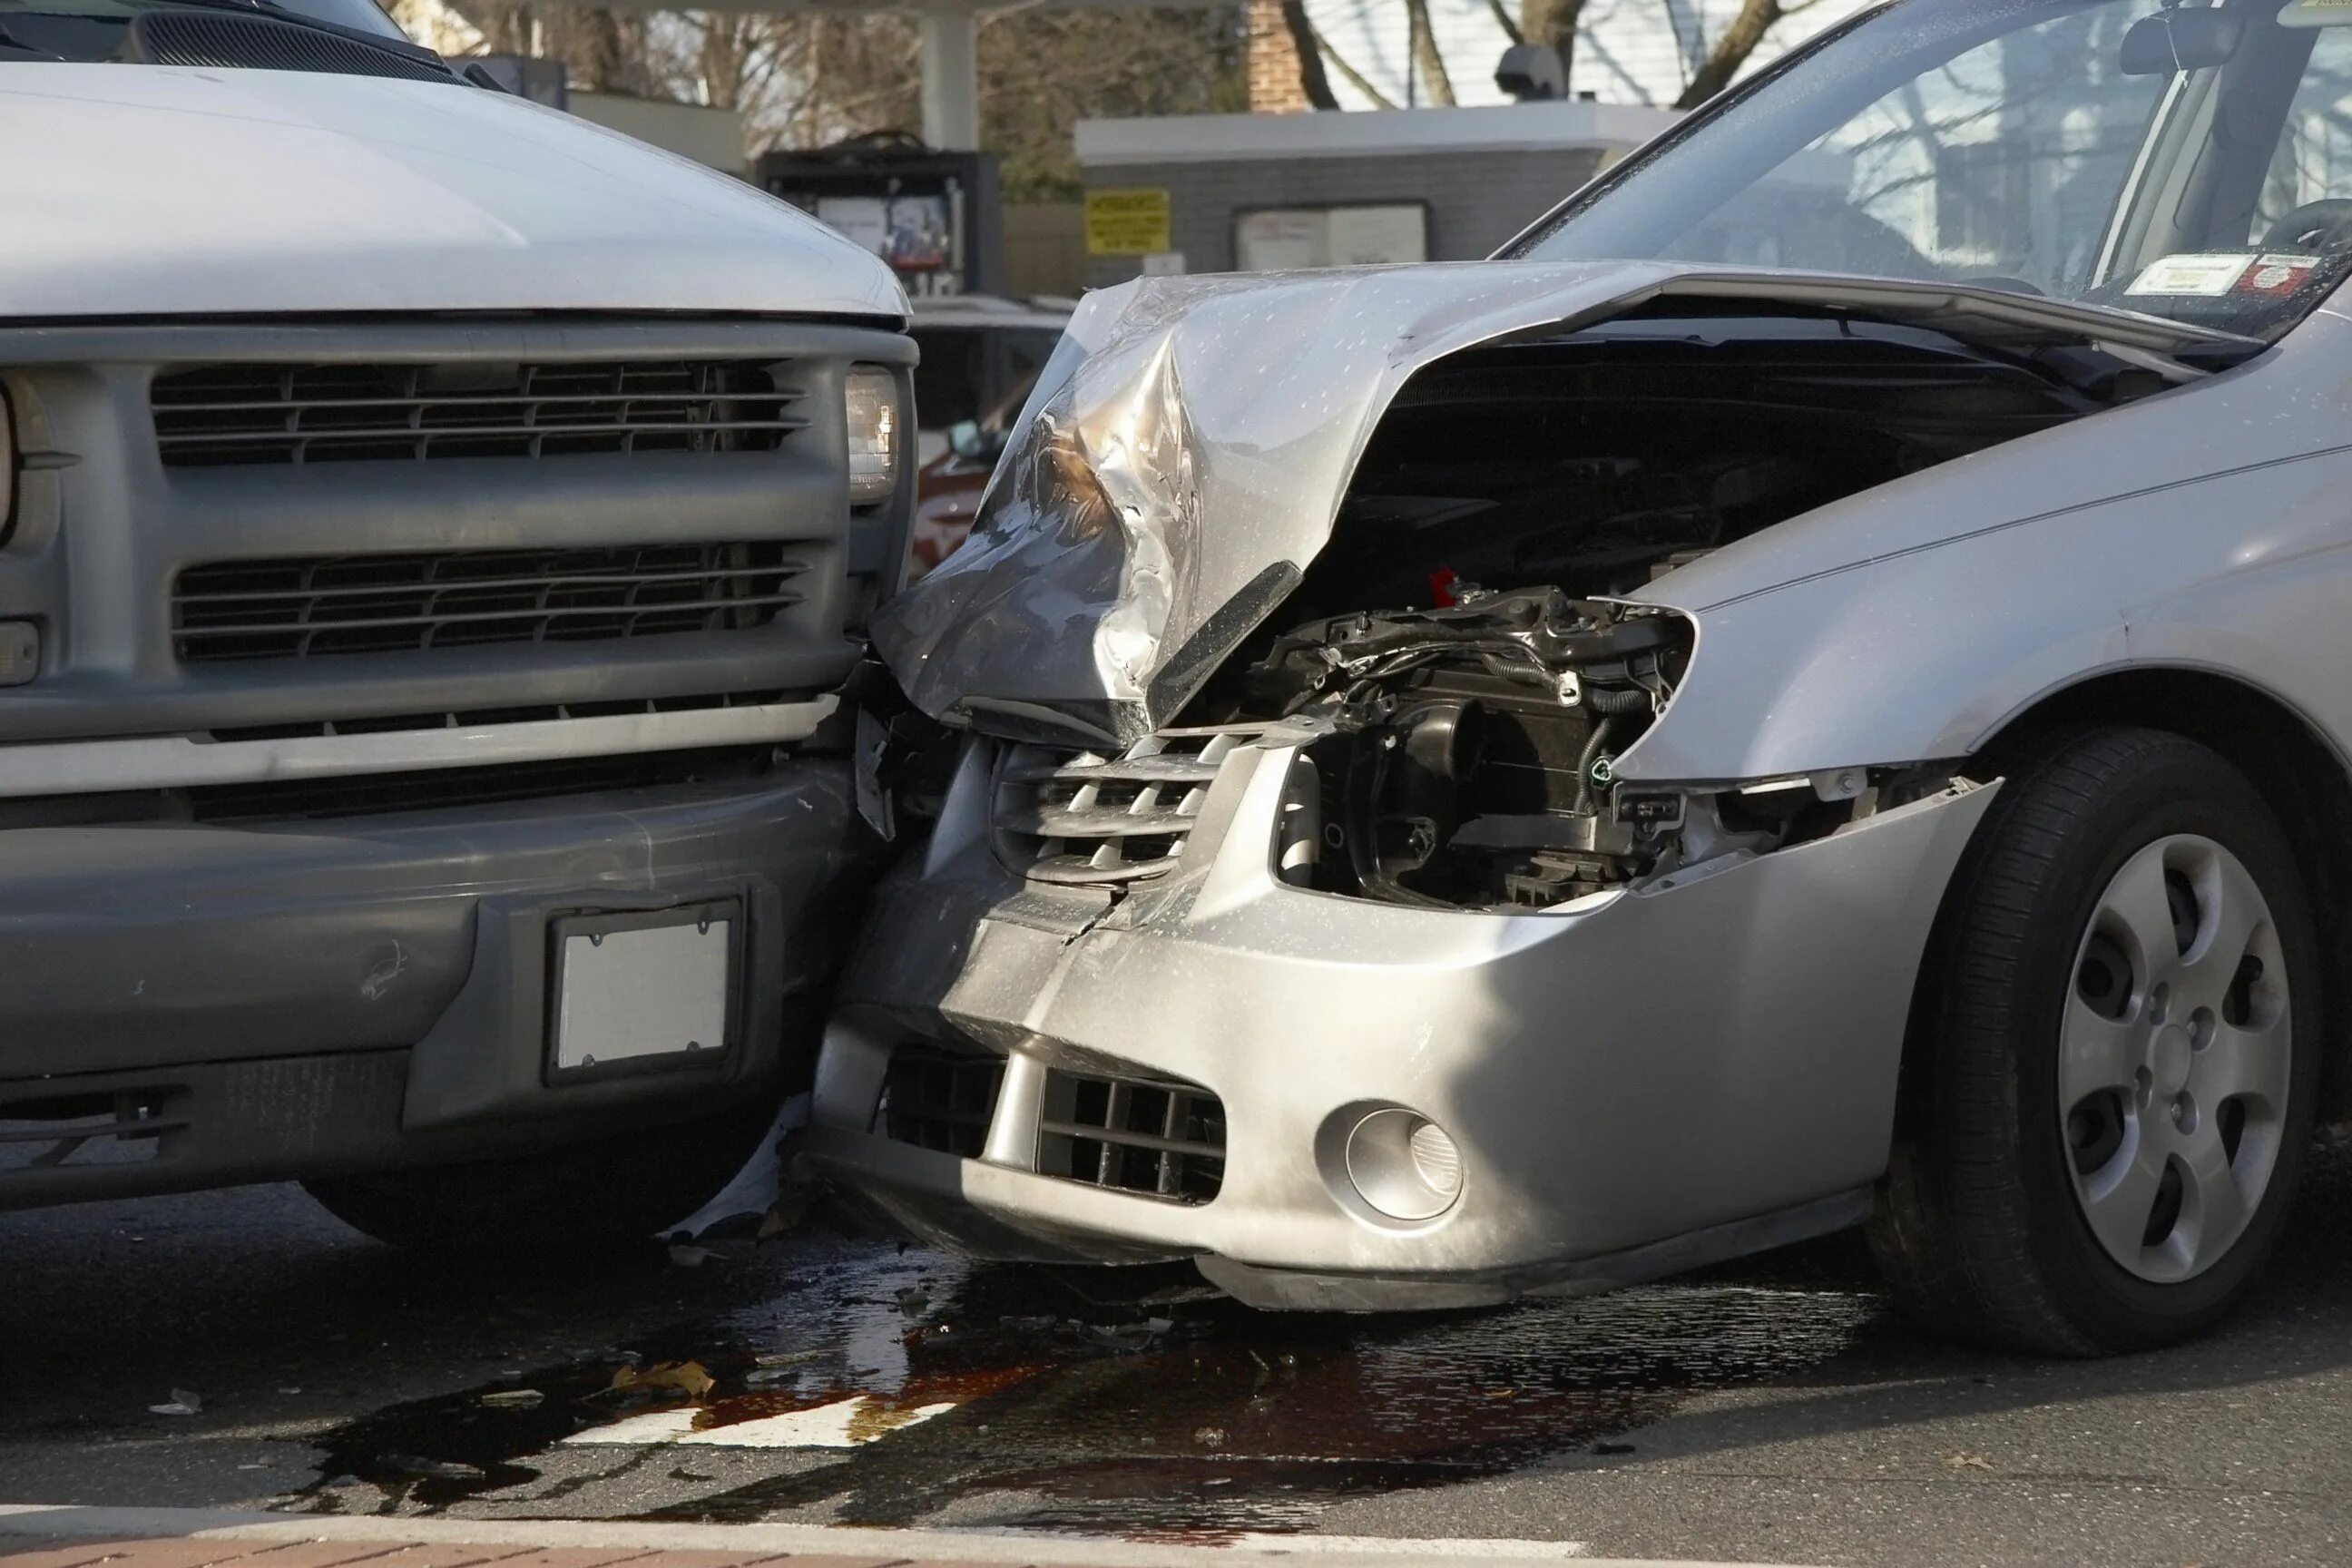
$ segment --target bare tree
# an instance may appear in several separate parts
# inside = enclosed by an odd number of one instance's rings
[[[1289,26],[1297,48],[1302,89],[1315,108],[1339,108],[1336,99],[1330,95],[1328,80],[1322,68],[1326,63],[1375,108],[1385,110],[1399,107],[1346,59],[1313,25],[1302,0],[1284,0],[1285,19]],[[1320,82],[1328,103],[1318,100],[1309,78],[1311,71],[1314,80]]]
[[[1709,47],[1704,60],[1672,107],[1683,110],[1694,109],[1712,99],[1732,81],[1780,20],[1811,8],[1821,0],[1798,0],[1794,5],[1784,5],[1781,0],[1743,0],[1740,9]]]
[[[1280,11],[1297,61],[1301,91],[1312,110],[1337,110],[1339,106],[1331,89],[1324,64],[1322,43],[1307,15],[1304,0],[1281,0]]]
[[[1821,0],[1743,0],[1739,10],[1711,42],[1702,39],[1703,58],[1673,103],[1676,109],[1692,109],[1717,95],[1740,73],[1780,21],[1811,7]],[[1518,0],[1516,19],[1504,0],[1485,0],[1491,16],[1509,41],[1550,48],[1558,58],[1564,89],[1570,84],[1587,0]],[[1297,49],[1302,91],[1315,108],[1335,107],[1326,66],[1379,108],[1396,107],[1318,32],[1303,0],[1283,0],[1284,17]],[[1456,101],[1447,69],[1429,23],[1428,0],[1402,0],[1407,8],[1410,69],[1414,79],[1427,85],[1430,103],[1448,106]],[[1669,10],[1679,41],[1683,16]]]
[[[1506,28],[1515,41],[1550,48],[1558,58],[1563,92],[1571,79],[1578,28],[1585,0],[1520,0],[1517,28]]]
[[[1405,0],[1412,60],[1411,68],[1426,88],[1431,104],[1449,108],[1457,101],[1441,53],[1435,40],[1426,0]]]

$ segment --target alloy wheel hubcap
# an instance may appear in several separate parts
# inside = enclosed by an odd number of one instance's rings
[[[2202,1274],[2230,1250],[2258,1208],[2275,1166],[2291,1079],[2292,1042],[2285,966],[2267,900],[2242,864],[2226,847],[2197,835],[2174,835],[2147,845],[2126,861],[2099,899],[2076,952],[2059,1043],[2059,1113],[2076,1197],[2088,1226],[2110,1258],[2138,1279],[2171,1284]]]

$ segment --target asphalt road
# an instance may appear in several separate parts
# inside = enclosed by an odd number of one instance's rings
[[[1834,1243],[1615,1297],[1424,1319],[1273,1318],[1202,1298],[1181,1272],[1108,1275],[981,1268],[813,1228],[765,1245],[725,1244],[690,1267],[653,1247],[562,1270],[419,1262],[355,1237],[285,1187],[0,1216],[0,1501],[255,1506],[321,1511],[1043,1528],[1216,1541],[1261,1531],[1576,1541],[1592,1554],[1836,1563],[2344,1563],[2352,1552],[2352,1154],[2324,1160],[2261,1300],[2221,1335],[2177,1352],[2099,1363],[2033,1363],[1923,1341],[1885,1312],[1856,1248]],[[197,1396],[194,1414],[153,1414],[179,1390]]]

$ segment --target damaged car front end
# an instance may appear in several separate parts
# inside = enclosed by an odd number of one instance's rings
[[[1887,1173],[1949,1047],[1935,1043],[1988,874],[2059,770],[2163,751],[2149,731],[2095,730],[2059,694],[2112,691],[2117,722],[2173,710],[2185,745],[2216,679],[2327,752],[2341,698],[2291,635],[2265,646],[2266,618],[2315,614],[2342,520],[2308,499],[2338,460],[2317,386],[2352,324],[2316,310],[2343,268],[2335,247],[2288,268],[2266,299],[2207,291],[2185,258],[2197,79],[2277,95],[2298,23],[2255,18],[2268,77],[2198,31],[2164,69],[2124,6],[1907,2],[1851,25],[1577,200],[1501,261],[1325,274],[1145,280],[1088,299],[1032,398],[963,551],[877,619],[877,640],[913,707],[961,736],[929,841],[886,879],[844,984],[821,1061],[809,1152],[838,1182],[911,1233],[992,1258],[1121,1261],[1183,1258],[1246,1302],[1288,1308],[1448,1307],[1618,1285],[1877,1217],[1904,1247],[1928,1227],[1888,1219]],[[2066,1205],[2050,1235],[2109,1271],[2040,1319],[1994,1325],[2011,1342],[2075,1351],[2156,1342],[2207,1321],[2242,1285],[2298,1158],[2316,1077],[2199,1078],[2206,1040],[2284,1035],[2302,894],[2273,881],[2226,921],[2234,827],[2152,835],[2152,805],[2111,841],[2084,827],[2084,879],[2160,857],[2178,952],[2070,884],[2053,895],[2053,1036],[2070,985],[2146,1058],[2033,1077],[2021,1099],[2057,1102],[2023,1137]],[[2156,119],[2133,126],[2102,232],[2039,283],[1917,260],[1879,278],[1727,265],[1695,220],[1752,191],[1741,160],[1787,155],[1818,184],[1822,135],[1773,127],[1773,115],[1842,119],[1923,70],[2042,27],[2087,27]],[[1643,237],[1611,199],[1674,186],[1721,124],[1715,195]],[[2317,1031],[2296,1011],[2294,1075],[2316,1075]],[[2157,236],[2140,207],[2160,187],[2179,223]],[[2217,189],[2203,197],[2228,233],[2251,221]],[[1553,245],[1584,223],[1612,255]]]
[[[1702,274],[1543,278],[1500,266],[1244,285],[1211,281],[1170,326],[1142,296],[1037,410],[960,563],[887,611],[882,643],[916,700],[970,731],[929,847],[884,885],[823,1057],[813,1150],[906,1228],[999,1257],[1197,1259],[1220,1286],[1269,1307],[1446,1306],[1613,1284],[1856,1222],[1887,1156],[1899,1038],[1939,896],[1995,784],[1955,763],[1841,761],[1768,776],[1663,777],[1639,763],[1707,646],[1707,617],[1663,595],[1675,567],[1834,497],[2168,384],[2092,342],[2081,320],[2037,329],[2003,300],[1890,288],[1877,321],[1820,312],[1811,281]],[[1466,312],[1417,352],[1366,338],[1279,361],[1330,387],[1396,381],[1383,411],[1349,409],[1279,441],[1255,409],[1291,402],[1237,376],[1177,377],[1178,346],[1245,344],[1269,319],[1384,318],[1439,280],[1492,289],[1501,319]],[[1905,319],[1969,317],[1976,338],[2037,339],[2047,368]],[[1589,453],[1540,439],[1573,406]],[[1734,431],[1674,411],[1693,405],[1748,410]],[[1183,388],[1203,382],[1249,392],[1246,414]],[[2144,336],[2210,351],[2219,337],[2163,328]]]

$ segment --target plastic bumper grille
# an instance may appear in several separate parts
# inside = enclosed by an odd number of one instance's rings
[[[808,566],[777,543],[714,543],[313,557],[208,563],[184,569],[173,585],[173,647],[183,662],[266,659],[418,650],[486,644],[587,641],[763,627],[804,596],[795,585]]]
[[[1172,870],[1224,755],[1256,737],[1254,731],[1169,731],[1145,738],[1117,757],[1092,752],[1068,753],[1025,746],[1011,750],[998,773],[993,818],[1001,852],[1008,863],[1034,880],[1064,885],[1104,885],[1147,880]]]
[[[1054,1069],[1047,1075],[1044,1114],[1039,1130],[1038,1169],[1042,1173],[1182,1203],[1203,1204],[1214,1198],[1222,1184],[1225,1154],[1225,1118],[1220,1100],[1199,1087],[1174,1081],[1096,1076]]]
[[[928,1047],[900,1047],[892,1056],[877,1125],[892,1141],[974,1159],[982,1152],[1004,1075],[1005,1062],[998,1057],[960,1055]]]
[[[168,466],[217,466],[468,458],[540,458],[576,454],[771,450],[808,421],[792,411],[800,393],[779,384],[771,366],[743,362],[677,361],[601,363],[209,365],[160,374],[152,384],[152,406],[162,460]]]

